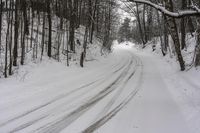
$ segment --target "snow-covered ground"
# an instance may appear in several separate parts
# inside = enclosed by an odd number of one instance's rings
[[[200,85],[198,81],[199,77],[199,72],[195,70],[191,70],[187,72],[181,72],[173,67],[164,59],[159,56],[154,55],[150,52],[138,50],[134,45],[130,43],[119,44],[116,43],[113,48],[113,53],[105,57],[100,57],[95,60],[87,62],[84,68],[76,66],[67,67],[61,63],[46,59],[41,64],[29,66],[25,66],[22,70],[27,69],[28,70],[24,75],[11,77],[7,79],[0,79],[0,133],[15,132],[27,133],[31,132],[54,133],[60,132],[65,133],[77,133],[81,132],[88,133],[92,132],[103,133],[195,133],[199,133],[200,129],[198,125],[200,124]]]

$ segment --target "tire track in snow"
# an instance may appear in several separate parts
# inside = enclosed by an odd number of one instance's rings
[[[82,86],[72,91],[65,94],[60,95],[46,103],[32,109],[24,113],[9,120],[8,120],[5,122],[1,124],[0,123],[0,127],[2,127],[12,122],[17,120],[30,114],[44,108],[49,105],[68,96],[75,92],[80,91],[80,90],[85,88],[91,86],[96,83],[100,80],[102,79],[99,79],[97,80]],[[44,116],[37,119],[26,122],[26,123],[19,126],[12,130],[11,132],[16,132],[30,126],[35,123],[47,117],[49,115],[45,116]],[[126,62],[123,62],[125,63],[121,66],[119,66],[121,64],[119,63],[112,68],[117,68],[117,69],[112,72],[105,77],[102,82],[99,83],[99,84],[103,82],[112,75],[118,72],[124,68],[125,67],[124,64],[126,64]],[[116,67],[120,67],[118,68]],[[87,92],[89,92],[88,90]]]
[[[106,96],[112,92],[116,89],[116,85],[118,85],[124,77],[124,73],[129,70],[130,66],[132,66],[133,61],[131,60],[129,64],[128,64],[126,68],[111,84],[96,95],[94,96],[85,103],[70,113],[66,115],[60,119],[55,122],[51,122],[35,131],[35,132],[50,133],[55,133],[59,132],[65,128],[87,111],[91,108],[98,102]]]
[[[124,90],[123,88],[124,88],[130,79],[135,73],[137,70],[138,62],[136,58],[133,58],[135,57],[131,54],[132,55],[131,58],[134,59],[135,63],[135,65],[133,69],[129,68],[130,70],[131,71],[127,71],[124,75],[127,75],[128,78],[126,78],[123,80],[123,84],[120,85],[117,89],[118,89],[116,93],[108,103],[105,107],[97,116],[95,121],[99,119],[107,113],[112,107],[112,106],[116,101],[120,95]]]
[[[46,118],[48,115],[41,117],[31,121],[25,124],[20,126],[9,132],[10,133],[14,133],[23,129],[26,127],[31,125],[37,122],[42,119]]]
[[[139,80],[139,82],[133,91],[129,94],[127,98],[126,98],[112,110],[101,118],[95,122],[83,131],[81,132],[84,133],[91,133],[93,132],[102,126],[106,123],[111,119],[120,111],[132,100],[139,90],[140,89],[143,82],[142,79],[143,81],[143,69],[142,65],[143,67],[141,60],[138,65],[142,66],[141,67],[141,72]],[[134,72],[128,77],[128,81],[129,80],[133,77],[134,73]],[[138,56],[137,58],[139,59]]]
[[[82,88],[87,87],[95,83],[96,81],[93,82],[85,85],[84,85],[81,87],[77,88],[77,89],[67,93],[68,94],[63,94],[62,96],[58,96],[52,100],[51,100],[48,102],[32,109],[20,115],[8,120],[5,122],[1,124],[0,123],[0,127],[7,125],[7,124],[16,120],[29,114],[33,112],[43,108],[50,104],[51,104],[56,101],[64,97],[69,95]]]

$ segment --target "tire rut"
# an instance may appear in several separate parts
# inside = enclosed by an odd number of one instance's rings
[[[123,91],[125,89],[123,89],[131,78],[132,76],[133,78],[133,76],[137,70],[138,62],[139,61],[135,60],[135,65],[132,71],[131,67],[130,69],[129,67],[130,71],[128,71],[124,74],[129,76],[126,77],[128,78],[125,78],[122,85],[117,88],[118,89],[116,93],[108,103],[105,107],[97,116],[95,121],[99,119],[100,117],[101,119],[101,116],[105,115],[112,107],[112,106],[116,101],[120,95]],[[130,58],[134,59],[133,56]]]
[[[138,85],[134,88],[137,88],[135,89],[129,94],[127,98],[124,99],[121,103],[108,113],[98,120],[91,125],[83,131],[81,132],[84,133],[91,133],[93,132],[102,126],[106,123],[111,119],[120,111],[132,100],[139,90],[140,89],[143,82],[142,79],[143,81],[143,67],[141,67],[141,72]],[[132,79],[131,78],[134,74],[134,72],[129,76],[128,80]],[[138,65],[143,66],[141,60]]]
[[[0,127],[2,127],[8,124],[17,120],[26,116],[43,108],[44,108],[49,105],[70,95],[75,92],[80,91],[80,90],[85,88],[91,86],[96,83],[100,80],[102,79],[99,79],[95,81],[82,86],[72,91],[65,94],[60,95],[46,103],[32,109],[24,113],[13,118],[8,120],[5,122],[1,124],[0,123]],[[42,117],[35,120],[28,121],[28,122],[17,127],[12,130],[11,132],[16,132],[28,127],[37,122],[48,117],[48,115],[43,117]],[[120,66],[119,67],[119,68],[111,73],[106,76],[108,78],[112,75],[118,72],[124,68],[124,65]],[[118,64],[113,67],[114,68],[115,68],[120,64]],[[103,79],[102,83],[105,80],[107,79]],[[76,112],[75,110],[74,114]],[[79,107],[82,108],[84,107]]]
[[[131,60],[129,64],[128,64],[126,68],[122,73],[123,74],[119,75],[117,79],[113,81],[110,85],[101,91],[96,95],[94,96],[90,99],[84,104],[79,107],[70,113],[63,117],[59,120],[58,120],[54,123],[49,123],[43,127],[40,128],[35,131],[35,132],[48,133],[55,133],[59,132],[69,125],[74,121],[80,117],[83,114],[91,108],[98,102],[106,96],[115,90],[116,87],[124,77],[124,73],[130,69],[128,68],[132,65],[133,61]]]

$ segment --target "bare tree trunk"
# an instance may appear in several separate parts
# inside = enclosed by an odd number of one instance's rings
[[[163,36],[162,32],[163,34],[162,28],[162,24],[161,24],[159,12],[157,10],[157,21],[160,28],[159,34],[160,38],[161,46],[161,50],[164,57],[166,55],[166,51],[163,37],[162,34]]]
[[[46,15],[45,17],[46,13],[44,11],[43,13],[43,20],[42,33],[42,37],[41,48],[42,46],[41,53],[41,59],[42,61],[42,57],[44,53],[45,37],[45,27],[46,19]]]
[[[1,45],[2,37],[2,32],[1,34],[2,28],[2,24],[3,10],[3,6],[4,8],[3,2],[4,1],[0,0],[0,58],[1,56],[1,47],[2,43]]]
[[[12,75],[12,69],[13,63],[12,58],[13,60],[12,55],[12,48],[13,34],[13,24],[12,26],[13,20],[13,14],[14,4],[14,0],[12,0],[10,4],[11,6],[11,11],[12,9],[11,14],[11,27],[10,31],[11,29],[10,33],[12,33],[10,35],[9,48],[10,59],[9,68],[9,75]]]
[[[200,66],[200,19],[198,16],[197,21],[197,31],[196,29],[197,36],[196,49],[195,47],[196,54],[195,52],[196,56],[195,61],[195,66]]]
[[[148,34],[146,28],[146,15],[145,17],[146,9],[146,5],[144,3],[143,8],[143,20],[144,34],[144,39],[146,43],[148,41],[147,34]]]
[[[69,34],[70,32],[69,37],[70,50],[73,51],[74,51],[74,43],[75,33],[75,29],[76,23],[75,25],[76,15],[74,9],[73,1],[71,0],[69,0],[70,15],[70,25],[69,29],[70,27],[69,32],[70,30]]]
[[[34,10],[32,8],[31,15],[32,16],[31,19],[32,19],[31,26],[31,35],[30,40],[31,38],[30,43],[30,48],[34,47],[33,46],[33,38],[34,40],[33,36],[34,24]]]
[[[166,21],[167,21],[165,16],[163,15],[165,14],[162,14],[163,20],[162,24],[163,22],[163,31],[164,41],[164,45],[166,52],[167,50],[167,49],[169,46],[169,40],[167,26]]]
[[[168,28],[170,32],[172,38],[175,46],[175,49],[177,56],[180,66],[182,72],[183,71],[185,70],[185,65],[182,55],[180,48],[180,44],[177,28],[176,23],[174,18],[170,17],[166,17]],[[165,5],[167,10],[168,9],[169,11],[173,11],[173,5],[172,0],[165,0]]]
[[[11,14],[9,11],[7,14],[8,18],[7,16],[8,27],[7,25],[6,39],[6,47],[5,51],[6,49],[5,54],[5,64],[4,73],[4,77],[7,78],[8,77],[7,73],[8,67],[8,45],[9,41],[10,27],[11,19],[10,21]],[[8,8],[8,4],[6,0],[6,8]]]
[[[97,8],[98,0],[95,0],[94,4],[94,8],[91,15],[93,16],[91,16],[93,20],[92,20],[91,24],[92,22],[91,26],[90,37],[90,40],[89,38],[91,44],[93,41],[93,37],[95,25],[95,21],[94,23],[95,19],[95,17]]]
[[[37,16],[37,22],[38,20],[37,29],[36,39],[35,52],[35,58],[37,59],[38,58],[38,54],[39,40],[39,35],[40,21],[40,14],[38,11]]]
[[[147,26],[148,24],[147,28],[148,36],[147,35],[147,40],[151,40],[151,39],[153,35],[152,34],[154,33],[150,30],[152,30],[152,26],[153,20],[152,21],[153,18],[152,17],[153,13],[152,15],[153,8],[151,7],[149,7],[147,19]]]
[[[18,11],[19,6],[18,8],[19,4],[19,0],[16,0],[15,7],[15,17],[14,32],[14,42],[13,57],[13,66],[17,66],[17,62],[18,52],[18,42],[19,30],[18,32],[19,26]]]
[[[197,36],[197,39],[195,51],[196,52],[195,55],[196,56],[195,61],[195,66],[200,66],[200,17],[198,17],[196,18],[197,24],[197,28],[196,32]],[[200,0],[198,0],[199,5],[200,4]]]
[[[23,11],[22,15],[23,13],[23,23],[22,21],[23,29],[22,27],[23,31],[22,33],[21,48],[22,48],[21,53],[21,65],[24,65],[25,53],[25,38],[28,33],[29,35],[28,28],[28,24],[27,20],[28,22],[27,17],[27,4],[25,0],[23,0],[21,4],[23,5],[21,5],[23,10]]]
[[[51,4],[50,0],[47,0],[47,12],[48,16],[47,14],[48,18],[49,28],[49,33],[48,38],[49,36],[48,41],[48,54],[47,52],[48,57],[50,57],[51,59],[52,54],[51,56],[52,42],[52,26],[51,13]]]
[[[144,35],[142,29],[141,23],[140,20],[139,9],[138,5],[139,6],[137,2],[136,4],[136,13],[138,24],[140,34],[141,40],[143,44],[143,49],[145,46]]]
[[[83,50],[84,50],[81,54],[80,62],[80,66],[83,67],[84,67],[84,62],[86,54],[87,43],[88,37],[88,30],[89,32],[88,27],[86,27],[84,38]]]
[[[189,29],[189,31],[192,37],[194,36],[193,33],[194,31],[195,33],[195,30],[192,18],[191,17],[187,17],[188,25],[187,25]],[[191,5],[191,0],[186,1],[188,2],[188,5]]]
[[[181,21],[181,49],[184,49],[186,46],[185,37],[186,39],[185,23],[185,18],[182,18]],[[182,9],[184,10],[187,5],[187,1],[186,0],[182,0]]]
[[[85,59],[87,46],[88,40],[89,27],[91,26],[91,15],[90,17],[91,13],[90,15],[92,7],[90,7],[89,9],[88,7],[87,16],[87,25],[85,31],[84,39],[83,48],[83,52],[81,54],[80,62],[80,66],[83,67],[84,65],[84,61]],[[88,0],[88,5],[91,6],[92,6],[92,0]]]
[[[67,66],[69,66],[69,25],[67,23],[66,28],[66,34],[67,38],[66,36],[66,41],[67,45],[66,43],[67,51]]]

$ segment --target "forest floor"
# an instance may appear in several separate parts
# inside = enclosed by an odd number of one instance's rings
[[[200,75],[198,70],[191,70],[187,72],[181,72],[177,69],[175,69],[164,59],[149,52],[139,50],[132,44],[122,44],[120,45],[115,45],[113,49],[113,53],[105,57],[100,57],[95,60],[87,62],[84,68],[76,66],[67,67],[61,63],[46,59],[46,60],[39,64],[30,65],[23,67],[21,71],[25,71],[23,75],[16,75],[7,79],[0,79],[0,133],[14,132],[27,133],[31,132],[52,133],[77,133],[81,132],[88,133],[92,132],[103,133],[186,133],[200,133],[200,84],[198,81]]]

